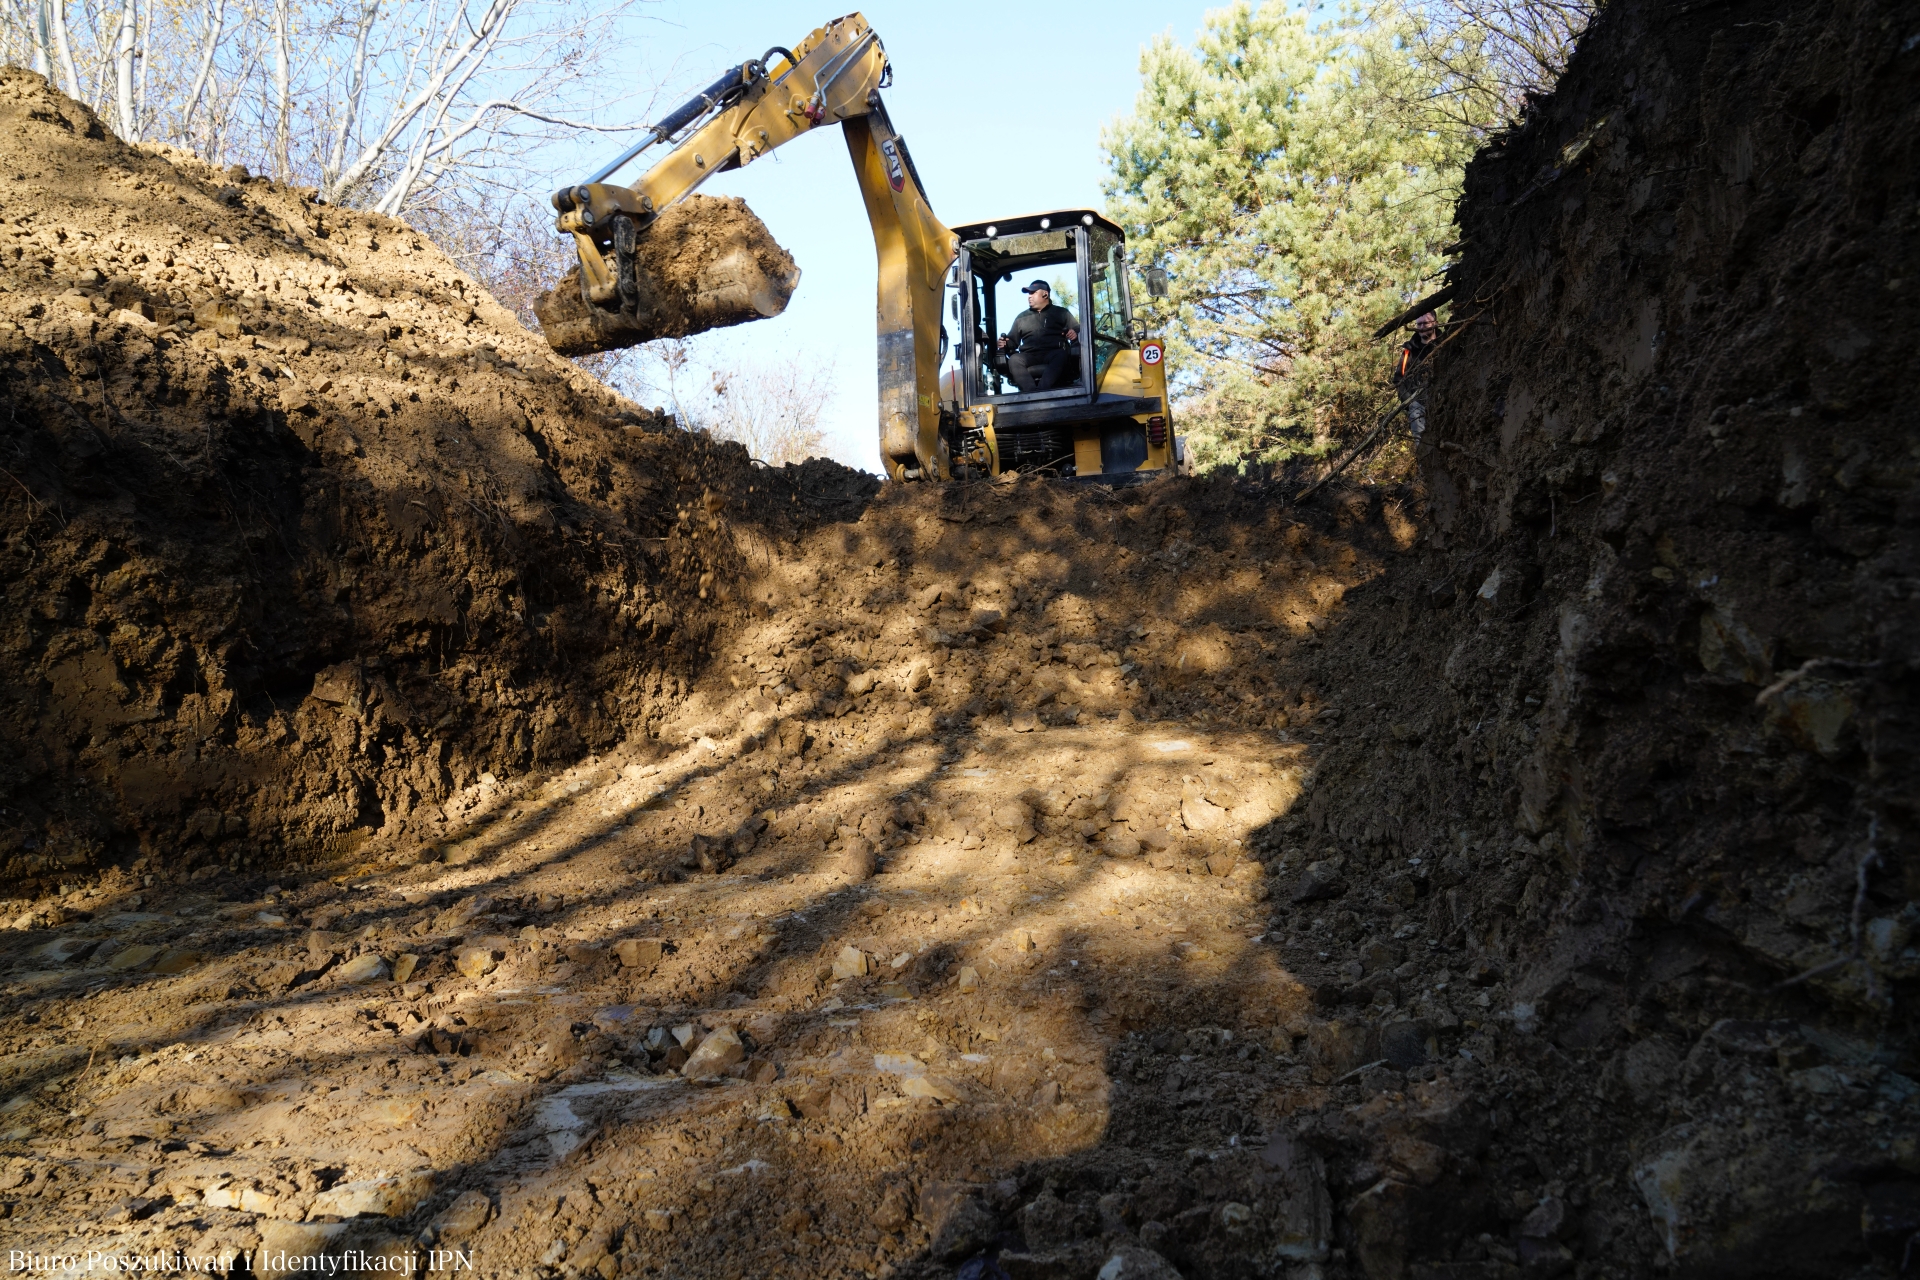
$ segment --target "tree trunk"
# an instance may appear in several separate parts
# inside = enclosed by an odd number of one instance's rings
[[[131,142],[140,140],[134,100],[134,58],[137,29],[136,0],[124,0],[114,50],[115,96],[117,131],[123,140]]]
[[[355,29],[354,47],[348,93],[343,104],[333,143],[324,165],[322,186],[329,199],[337,199],[336,183],[346,163],[345,155],[347,144],[358,115],[365,90],[365,69],[370,32],[378,11],[380,0],[364,0]]]
[[[137,129],[143,133],[145,122],[150,119],[148,111],[148,73],[150,68],[153,27],[152,3],[149,1],[146,11],[146,20],[141,30],[139,56],[139,70],[135,102]]]
[[[72,51],[70,35],[66,15],[66,0],[51,0],[52,29],[54,52],[57,58],[65,92],[76,101],[81,100],[81,89]]]
[[[208,84],[219,40],[223,29],[225,0],[209,0],[207,8],[207,34],[198,69],[184,109],[180,131],[181,138],[191,144],[191,128],[193,119]]]
[[[33,58],[32,69],[37,73],[51,80],[51,61],[48,54],[48,46],[50,42],[50,21],[48,0],[39,0],[35,5],[31,36],[33,47]]]
[[[274,160],[277,179],[285,183],[291,177],[289,155],[290,100],[289,0],[274,0],[274,75],[277,98],[277,116],[274,143]]]

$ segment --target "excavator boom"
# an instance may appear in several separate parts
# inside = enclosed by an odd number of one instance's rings
[[[602,350],[667,335],[650,327],[654,310],[639,268],[641,237],[712,175],[749,165],[789,141],[828,124],[841,124],[875,238],[879,269],[877,302],[881,456],[892,478],[945,478],[948,468],[937,400],[942,286],[958,242],[928,205],[904,141],[892,127],[878,93],[890,76],[884,48],[870,25],[857,12],[816,29],[790,50],[778,47],[734,69],[650,129],[648,136],[589,181],[554,194],[558,230],[573,235],[580,262],[578,300],[563,298],[541,318],[557,349]],[[782,311],[799,274],[736,254],[721,256],[691,290],[714,305],[692,308],[698,328],[713,328]],[[673,148],[630,187],[604,181],[650,146],[674,139]]]

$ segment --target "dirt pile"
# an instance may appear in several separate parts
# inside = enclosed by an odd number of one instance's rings
[[[581,295],[578,266],[535,302],[535,312],[552,349],[567,356],[627,348],[657,338],[681,337],[774,316],[783,312],[800,280],[800,268],[741,199],[694,195],[662,212],[634,241],[632,290],[622,294],[618,311],[590,304]]]
[[[591,385],[542,392],[580,397],[548,508],[615,543],[627,521],[667,538],[641,544],[681,647],[571,767],[494,774],[490,803],[437,830],[423,861],[265,867],[179,884],[201,836],[167,836],[139,881],[123,867],[17,903],[6,941],[0,1197],[13,1236],[43,1250],[296,1258],[468,1256],[483,1275],[1406,1278],[1895,1274],[1920,1221],[1912,825],[1914,455],[1892,380],[1913,272],[1915,29],[1887,5],[1658,6],[1610,5],[1557,94],[1471,170],[1460,334],[1436,373],[1424,491],[1333,490],[1296,509],[1279,486],[1169,479],[1117,493],[1022,483],[881,491],[825,463],[726,489],[669,466],[666,433],[596,437]],[[564,713],[654,652],[615,631],[586,657],[447,628],[447,664],[500,662]],[[423,749],[396,735],[341,763],[391,787]],[[296,722],[360,727],[363,711],[314,682]],[[212,393],[137,399],[109,372],[115,404],[184,415]],[[69,527],[114,512],[112,490],[67,491]],[[566,580],[584,551],[541,541],[545,581]],[[42,413],[84,418],[92,385],[70,381]],[[420,654],[399,630],[365,635],[365,654]],[[659,485],[614,509],[630,473]],[[182,590],[218,576],[178,562]],[[395,541],[362,565],[407,562]]]
[[[794,473],[753,472],[742,450],[690,437],[558,360],[423,238],[399,222],[349,211],[161,149],[127,147],[36,76],[0,73],[0,163],[12,173],[0,259],[0,380],[7,400],[6,619],[0,875],[31,886],[113,862],[140,876],[388,851],[435,840],[496,800],[504,778],[620,741],[689,679],[716,623],[704,583],[735,568],[686,518],[736,493],[770,531],[812,518]]]

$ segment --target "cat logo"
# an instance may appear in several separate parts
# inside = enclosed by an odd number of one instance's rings
[[[1143,364],[1153,366],[1160,364],[1163,358],[1163,346],[1157,342],[1149,342],[1142,345],[1140,357]]]
[[[904,191],[905,173],[896,141],[888,138],[881,143],[881,150],[885,159],[890,185],[895,192]]]

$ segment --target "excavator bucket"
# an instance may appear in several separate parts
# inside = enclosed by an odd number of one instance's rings
[[[800,279],[799,267],[742,199],[693,195],[663,211],[635,240],[631,304],[605,307],[584,298],[578,265],[535,302],[534,309],[550,346],[561,355],[572,356],[627,348],[653,339],[682,337],[778,315],[783,312]]]

